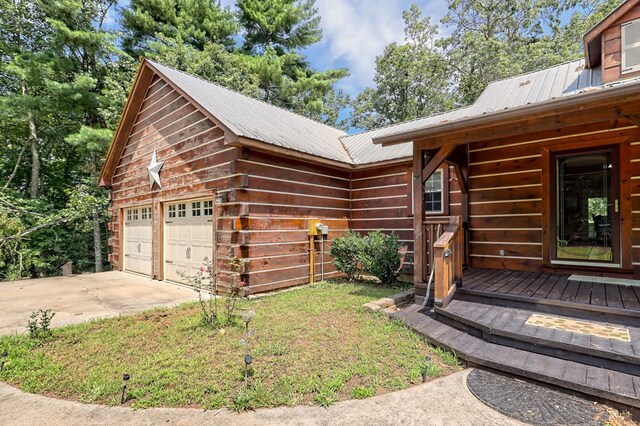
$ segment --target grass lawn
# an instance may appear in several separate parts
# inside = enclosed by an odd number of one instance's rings
[[[426,354],[434,359],[427,375],[432,379],[461,369],[453,355],[433,348],[400,323],[362,309],[362,304],[394,293],[399,290],[361,284],[324,283],[259,299],[241,301],[240,307],[258,313],[250,327],[256,330],[250,344],[254,371],[247,387],[244,382],[244,357],[246,350],[240,341],[244,334],[244,324],[213,331],[200,325],[200,306],[193,303],[170,309],[157,309],[134,315],[97,321],[55,329],[52,337],[41,343],[24,335],[0,337],[0,350],[9,352],[9,360],[0,379],[29,392],[76,400],[114,405],[119,404],[123,373],[130,374],[128,405],[138,408],[159,406],[245,409],[314,403],[325,406],[339,400],[368,397],[405,388],[420,383]]]

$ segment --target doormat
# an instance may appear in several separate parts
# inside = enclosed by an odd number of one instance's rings
[[[526,322],[526,324],[553,329],[566,331],[599,337],[618,340],[626,342],[630,342],[630,337],[629,330],[623,327],[616,326],[605,324],[592,323],[590,322],[552,316],[548,315],[532,314]]]
[[[569,276],[568,280],[575,281],[594,282],[596,283],[613,284],[631,286],[640,286],[640,280],[626,279],[622,278],[602,277],[573,274]]]

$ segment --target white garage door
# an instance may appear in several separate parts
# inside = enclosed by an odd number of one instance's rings
[[[191,200],[165,204],[164,214],[165,218],[165,279],[178,282],[186,282],[177,271],[183,272],[189,276],[194,276],[203,264],[204,257],[212,261],[214,232],[213,221],[213,200]]]
[[[149,205],[148,207],[138,207],[129,209],[125,209],[124,234],[124,270],[143,274],[151,276],[152,272],[152,209]]]

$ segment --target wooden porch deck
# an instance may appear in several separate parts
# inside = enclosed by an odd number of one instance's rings
[[[493,297],[502,300],[563,307],[574,307],[588,311],[640,317],[640,286],[631,286],[616,284],[608,284],[595,281],[580,281],[570,280],[568,275],[553,274],[538,272],[526,272],[505,270],[477,269],[466,269],[460,294],[487,297]]]
[[[640,287],[591,281],[569,281],[568,276],[555,274],[482,269],[466,269],[464,279],[454,298],[445,308],[439,307],[423,312],[418,305],[412,305],[398,312],[395,316],[420,333],[433,344],[453,351],[468,364],[497,370],[633,407],[640,408],[640,293]]]

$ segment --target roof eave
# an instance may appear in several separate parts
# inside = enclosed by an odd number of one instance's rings
[[[623,96],[629,94],[639,95],[638,90],[640,81],[617,86],[605,88],[595,91],[581,93],[570,96],[557,98],[534,104],[525,105],[498,111],[486,113],[481,115],[430,126],[404,133],[398,133],[372,139],[374,144],[380,144],[385,147],[402,143],[412,142],[417,139],[422,139],[452,132],[459,132],[480,125],[486,126],[495,121],[520,118],[525,115],[548,112],[558,108],[568,108],[579,105],[587,101],[598,101],[614,96]]]

